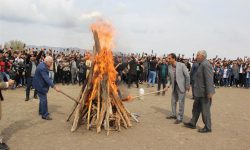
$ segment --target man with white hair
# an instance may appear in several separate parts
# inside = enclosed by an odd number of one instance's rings
[[[42,119],[48,120],[52,120],[53,119],[49,116],[47,102],[47,94],[49,90],[49,86],[50,87],[54,88],[57,92],[60,92],[60,89],[56,86],[53,83],[49,77],[49,69],[53,63],[53,59],[51,56],[47,56],[44,60],[44,62],[40,63],[37,67],[33,81],[33,86],[35,90],[36,90],[40,101],[39,104],[39,115],[43,116],[42,117]]]
[[[207,54],[205,50],[200,50],[202,51],[198,51],[197,56],[198,68],[194,78],[194,94],[195,100],[193,104],[192,117],[192,118],[189,123],[184,123],[185,126],[192,129],[196,128],[196,124],[199,118],[200,113],[202,113],[202,119],[205,125],[204,128],[198,130],[198,132],[203,133],[211,132],[212,131],[211,126],[211,116],[210,109],[212,101],[212,97],[215,93],[215,90],[213,84],[213,70],[212,66],[206,58],[207,58]]]

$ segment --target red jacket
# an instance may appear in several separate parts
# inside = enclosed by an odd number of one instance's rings
[[[5,66],[5,62],[1,60],[0,63],[0,72],[6,72],[10,70],[11,63],[9,62],[7,62],[7,69]]]

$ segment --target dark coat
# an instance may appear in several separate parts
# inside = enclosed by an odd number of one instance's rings
[[[192,85],[193,83],[195,78],[195,74],[197,71],[199,66],[197,62],[193,63],[190,73],[190,77],[191,81],[190,79]]]
[[[35,75],[33,81],[33,87],[39,92],[43,94],[45,94],[49,91],[49,87],[52,87],[53,89],[54,85],[53,82],[50,80],[49,75],[49,70],[45,63],[43,62],[39,64],[36,69]]]
[[[158,78],[161,79],[162,79],[162,73],[163,69],[162,65],[164,64],[159,64],[157,67]],[[165,78],[167,79],[168,71],[168,66],[169,65],[165,64],[166,66],[165,70],[166,76]]]
[[[213,71],[212,66],[207,60],[203,60],[200,64],[197,71],[195,75],[194,86],[194,96],[197,97],[207,97],[208,94],[214,94],[215,92],[215,91],[213,83]]]
[[[133,75],[137,75],[137,64],[135,59],[132,59],[129,63],[129,69],[130,67],[128,74]]]

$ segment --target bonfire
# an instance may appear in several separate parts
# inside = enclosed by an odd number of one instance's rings
[[[109,136],[109,130],[121,131],[121,127],[128,128],[132,126],[131,119],[133,117],[129,111],[125,107],[121,99],[118,95],[118,88],[116,84],[115,84],[117,73],[115,69],[112,50],[114,45],[113,44],[114,29],[108,22],[101,21],[91,25],[91,28],[93,35],[95,43],[93,53],[93,64],[89,72],[87,79],[82,88],[78,97],[78,102],[75,106],[75,108],[72,113],[74,117],[73,123],[71,131],[76,131],[79,125],[86,124],[88,130],[92,128],[96,128],[97,133],[100,133],[103,126]]]

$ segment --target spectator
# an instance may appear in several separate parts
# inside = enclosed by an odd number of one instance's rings
[[[161,88],[161,84],[163,87],[164,90],[166,86],[166,85],[168,81],[167,82],[168,72],[168,66],[165,58],[163,58],[161,63],[158,65],[157,66],[158,83],[158,87],[157,90],[159,91]],[[162,93],[163,97],[165,95],[165,91],[163,91]],[[160,93],[161,92],[156,93],[159,95]]]
[[[150,87],[150,83],[152,87],[154,87],[156,76],[156,72],[157,62],[156,57],[152,57],[152,58],[149,63],[149,72],[148,83],[148,87]]]

